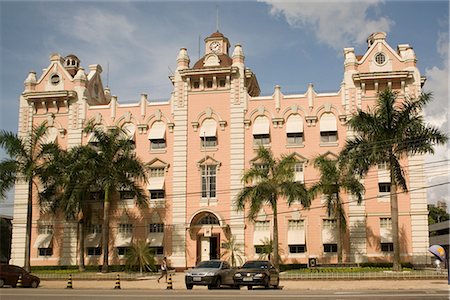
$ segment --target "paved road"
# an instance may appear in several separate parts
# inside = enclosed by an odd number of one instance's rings
[[[334,299],[345,300],[352,299],[373,300],[377,299],[390,300],[430,299],[434,300],[449,299],[449,291],[440,289],[438,290],[372,290],[349,291],[335,290],[328,291],[324,290],[305,291],[283,290],[254,290],[250,291],[246,290],[194,290],[190,291],[184,290],[96,290],[89,289],[77,290],[74,289],[70,290],[65,289],[61,290],[38,288],[40,289],[18,289],[6,288],[0,290],[0,300],[54,300],[58,299],[71,300],[79,300],[132,299],[172,299],[176,300],[187,299],[256,299],[260,300],[281,299],[327,299],[325,300]]]

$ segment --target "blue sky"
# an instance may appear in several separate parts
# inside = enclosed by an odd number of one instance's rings
[[[272,94],[275,85],[280,85],[283,93],[305,92],[308,83],[313,83],[318,92],[338,91],[343,75],[343,47],[354,47],[357,54],[363,54],[367,47],[366,39],[371,32],[387,31],[387,42],[395,49],[398,44],[408,43],[413,47],[418,58],[418,66],[422,74],[428,77],[425,90],[434,92],[435,99],[426,110],[426,120],[449,133],[448,57],[449,1],[309,1],[185,1],[181,2],[123,1],[72,2],[64,1],[1,1],[0,104],[0,129],[17,131],[18,113],[18,98],[23,89],[23,82],[30,70],[36,71],[39,78],[42,69],[48,67],[50,54],[55,52],[64,56],[71,53],[78,55],[85,70],[91,64],[102,64],[104,84],[108,78],[112,94],[118,96],[120,102],[136,102],[142,93],[147,93],[151,101],[169,99],[171,86],[167,76],[176,68],[176,57],[180,48],[187,47],[192,66],[199,57],[199,36],[201,40],[200,52],[203,56],[203,39],[216,30],[216,7],[219,12],[219,30],[229,38],[232,46],[239,43],[243,46],[247,66],[256,73],[263,95]],[[447,160],[428,176],[430,185],[448,181],[449,147],[439,147],[434,157],[427,158],[427,162]],[[427,190],[430,203],[445,197],[450,206],[448,185]],[[0,205],[0,214],[12,214],[11,200]]]

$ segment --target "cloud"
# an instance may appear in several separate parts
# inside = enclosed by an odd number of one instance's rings
[[[274,0],[266,0],[265,2],[271,6],[270,11],[271,15],[284,17],[290,26],[307,30],[311,30],[319,42],[323,43],[339,51],[350,45],[360,45],[365,43],[367,38],[371,33],[381,31],[388,32],[394,21],[384,17],[373,18],[368,15],[371,9],[375,9],[382,2],[378,0],[362,1],[348,1],[344,2],[340,1],[314,2],[282,2]]]

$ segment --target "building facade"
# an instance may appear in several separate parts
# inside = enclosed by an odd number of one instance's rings
[[[192,65],[187,50],[183,48],[178,52],[176,70],[170,78],[174,89],[167,102],[151,102],[144,93],[138,103],[121,104],[102,83],[100,65],[90,65],[88,70],[83,69],[76,55],[63,56],[52,54],[49,65],[39,78],[31,71],[26,79],[24,92],[20,95],[19,136],[26,136],[34,125],[46,122],[49,127],[47,139],[67,149],[77,145],[95,142],[90,135],[83,133],[84,126],[90,121],[103,130],[113,127],[123,128],[135,145],[136,154],[149,165],[149,180],[147,188],[150,200],[148,209],[139,209],[126,192],[118,194],[112,205],[110,239],[110,264],[121,264],[128,245],[134,239],[146,239],[159,257],[167,256],[171,266],[181,269],[195,265],[200,260],[219,258],[223,252],[220,246],[232,236],[243,245],[244,259],[258,259],[263,240],[271,237],[271,209],[265,206],[254,221],[246,220],[246,212],[236,211],[234,199],[244,185],[241,179],[245,170],[258,163],[255,159],[258,145],[269,147],[276,157],[293,152],[299,160],[295,170],[296,180],[311,184],[320,177],[309,161],[320,153],[336,157],[351,133],[344,124],[356,110],[372,107],[377,99],[377,92],[389,88],[399,92],[399,98],[419,96],[424,80],[416,66],[416,55],[408,44],[398,45],[396,51],[387,44],[385,32],[374,33],[367,39],[368,47],[364,55],[356,55],[353,48],[344,48],[344,72],[340,90],[333,93],[318,93],[311,83],[303,94],[284,94],[280,86],[275,86],[273,95],[261,96],[256,76],[246,64],[242,45],[236,45],[231,49],[229,40],[219,31],[205,38],[205,55]],[[392,249],[388,173],[382,165],[372,169],[364,180],[366,190],[363,203],[358,205],[352,197],[344,195],[348,223],[344,246],[344,260],[350,262],[391,261]],[[337,262],[335,221],[329,218],[320,196],[313,201],[308,211],[298,203],[288,207],[284,200],[279,200],[279,240],[283,263],[307,263],[312,257],[319,263]],[[425,186],[422,156],[406,159],[409,194],[399,194],[399,209],[401,252],[401,260],[420,264],[426,263],[428,242],[427,207],[426,191],[417,188]],[[77,225],[42,211],[34,201],[31,265],[62,265],[77,264]],[[85,243],[87,264],[101,264],[102,202],[94,192],[86,201],[91,206]],[[27,183],[17,183],[15,197],[12,263],[23,264],[25,239]]]

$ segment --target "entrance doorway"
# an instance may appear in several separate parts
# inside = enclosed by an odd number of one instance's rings
[[[206,237],[202,235],[199,235],[197,241],[197,262],[214,259],[219,259],[220,257],[220,253],[219,242],[220,240],[219,235],[214,235],[210,237]]]

